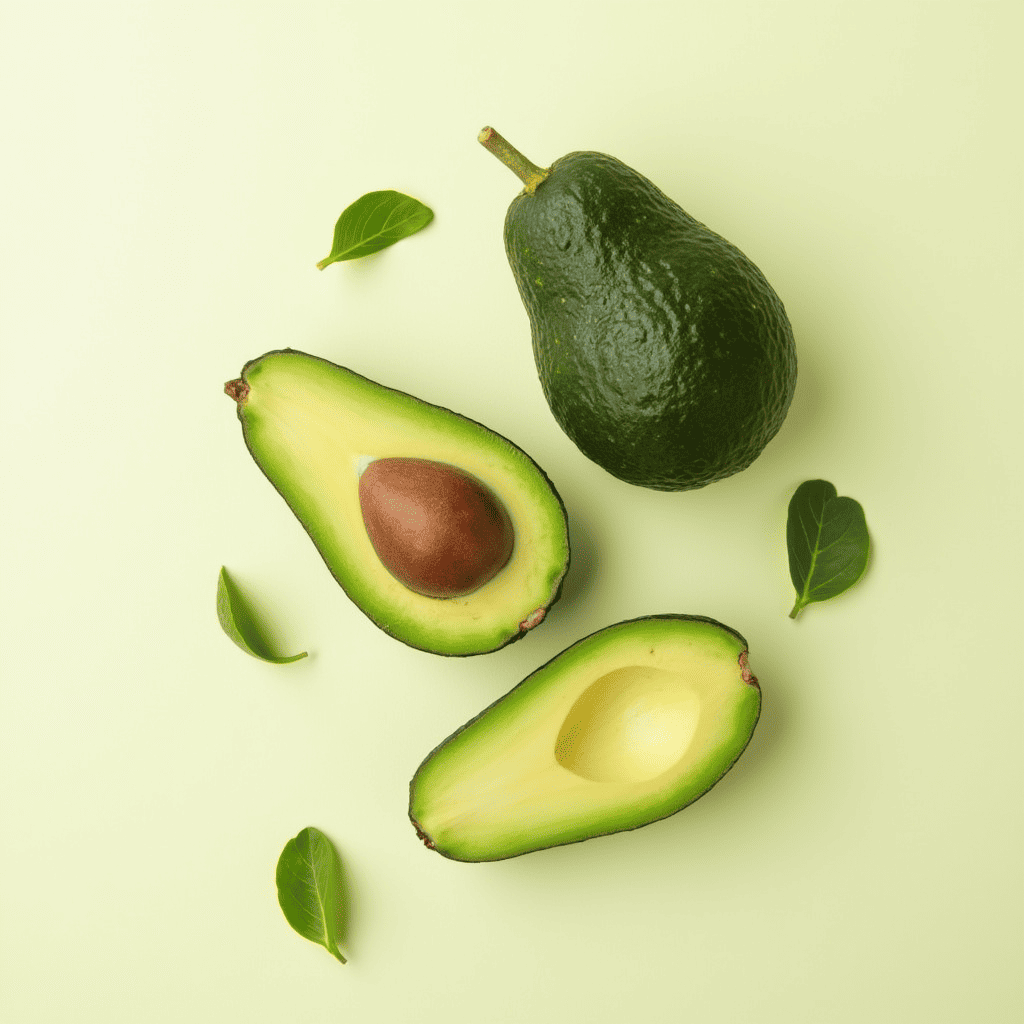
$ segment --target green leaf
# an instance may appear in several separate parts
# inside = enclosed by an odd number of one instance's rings
[[[335,262],[354,259],[375,253],[424,228],[434,217],[433,211],[417,200],[397,191],[384,190],[367,193],[344,210],[335,226],[332,250],[328,256],[316,265],[321,270]]]
[[[244,599],[233,580],[228,576],[226,568],[222,567],[219,575],[217,595],[217,615],[223,630],[241,649],[259,659],[276,664],[283,664],[296,661],[307,656],[307,651],[291,656],[278,656],[273,653],[252,609]]]
[[[787,525],[787,538],[791,579],[798,595],[789,617],[795,618],[802,608],[811,603],[827,600],[844,592],[860,579],[866,569],[870,544],[864,512],[860,504],[852,498],[837,496],[836,488],[825,480],[811,480],[799,485],[790,502]]]
[[[286,844],[277,864],[276,879],[279,902],[285,917],[294,930],[304,937],[323,946],[342,963],[348,962],[337,947],[342,920],[341,881],[341,864],[339,856],[331,840],[316,828],[308,826]]]

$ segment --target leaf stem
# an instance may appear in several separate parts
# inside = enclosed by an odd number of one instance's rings
[[[534,164],[491,127],[484,127],[478,135],[478,141],[490,152],[500,160],[524,182],[526,194],[533,194],[537,187],[548,175],[549,171]]]
[[[797,615],[801,611],[805,604],[799,597],[788,616],[792,619],[796,619]]]

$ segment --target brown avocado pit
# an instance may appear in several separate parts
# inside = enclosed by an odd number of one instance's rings
[[[497,497],[477,478],[456,466],[419,458],[380,458],[369,463],[359,478],[359,503],[366,532],[378,557],[390,574],[407,588],[424,596],[441,599],[465,596],[485,585],[509,562],[514,546],[514,529],[509,514]]]

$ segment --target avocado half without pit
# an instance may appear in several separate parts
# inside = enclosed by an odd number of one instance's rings
[[[247,362],[240,377],[224,386],[236,403],[245,442],[254,460],[300,520],[334,576],[353,602],[384,631],[413,647],[444,655],[471,655],[495,650],[521,637],[540,622],[558,597],[570,556],[565,508],[547,476],[528,455],[506,438],[461,415],[384,386],[326,360],[286,348]]]
[[[659,615],[622,622],[587,636],[555,657],[439,745],[420,766],[410,784],[410,818],[425,846],[457,861],[491,861],[639,827],[674,814],[710,790],[732,766],[748,744],[760,713],[761,690],[749,667],[747,644],[739,633],[707,617]]]

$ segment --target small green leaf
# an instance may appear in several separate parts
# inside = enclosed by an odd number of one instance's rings
[[[870,545],[865,517],[861,505],[853,498],[837,496],[836,488],[825,480],[810,480],[798,486],[789,504],[787,531],[790,571],[797,598],[789,617],[794,618],[806,604],[827,600],[844,592],[860,579],[866,568]]]
[[[342,963],[347,963],[338,946],[342,920],[341,881],[341,861],[331,840],[316,828],[307,826],[285,845],[277,865],[276,878],[279,904],[289,924],[302,936],[323,946]]]
[[[434,217],[433,211],[417,200],[392,189],[366,193],[342,212],[335,226],[332,250],[328,256],[316,265],[321,270],[335,262],[354,259],[375,253],[424,228]]]
[[[283,664],[296,661],[307,656],[307,651],[291,656],[278,656],[273,654],[252,610],[245,601],[233,580],[228,576],[226,568],[222,567],[219,577],[217,595],[217,614],[223,630],[242,650],[262,660],[277,664]]]

